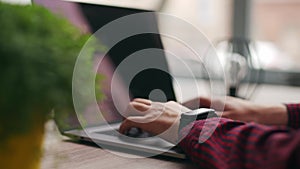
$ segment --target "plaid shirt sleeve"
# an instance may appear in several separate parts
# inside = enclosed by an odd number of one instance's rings
[[[220,168],[224,169],[245,168],[268,168],[272,169],[287,168],[300,168],[300,130],[296,130],[286,127],[274,127],[256,124],[257,123],[247,123],[221,118],[220,121],[216,118],[212,118],[210,119],[197,121],[184,128],[180,131],[180,137],[186,136],[181,141],[179,145],[191,159],[194,162],[202,168]],[[216,129],[212,134],[206,136],[207,132],[201,132],[204,127],[211,127],[216,125]],[[199,138],[209,138],[203,143],[199,143]]]
[[[286,104],[286,105],[288,112],[288,126],[293,128],[298,129],[300,128],[300,104]]]

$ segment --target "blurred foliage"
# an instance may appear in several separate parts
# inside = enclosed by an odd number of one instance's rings
[[[1,79],[0,84],[0,135],[3,138],[16,134],[25,132],[32,127],[36,116],[46,117],[53,108],[68,111],[73,111],[72,94],[72,78],[74,66],[78,55],[81,49],[90,36],[84,35],[80,31],[67,21],[53,14],[43,7],[37,6],[23,6],[0,3],[0,75]],[[85,57],[86,61],[86,68],[82,69],[82,79],[91,77],[85,77],[93,68],[93,58],[94,48],[89,49],[90,54]],[[97,98],[101,98],[100,88],[96,88]]]

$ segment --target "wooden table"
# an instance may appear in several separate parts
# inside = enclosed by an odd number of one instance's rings
[[[108,151],[91,144],[80,144],[67,140],[69,138],[61,137],[53,121],[49,121],[46,126],[45,147],[44,156],[42,162],[42,168],[45,169],[97,169],[111,169],[109,168],[118,169],[154,169],[158,168],[169,169],[182,169],[187,168],[192,169],[197,167],[187,160],[180,160],[157,157],[147,158],[141,158],[137,156],[132,156],[133,158],[124,157],[124,154],[117,155]],[[300,102],[300,87],[275,86],[273,85],[262,85],[257,91],[253,97],[252,101],[266,104],[288,102],[293,101]],[[191,90],[190,93],[194,93]],[[201,83],[199,83],[200,87]]]
[[[65,137],[60,136],[55,125],[53,121],[49,121],[46,126],[47,131],[46,135],[45,144],[45,150],[41,168],[46,169],[102,169],[158,169],[183,169],[187,168],[192,169],[197,167],[192,164],[189,160],[182,160],[159,157],[144,158],[136,155],[130,155],[123,153],[99,148],[98,146],[93,144],[84,142],[78,143],[79,142],[74,142]]]

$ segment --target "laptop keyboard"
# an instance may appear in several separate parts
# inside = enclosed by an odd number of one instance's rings
[[[140,129],[136,128],[131,128],[125,135],[129,137],[138,138],[144,138],[152,136],[148,133],[146,132],[145,132]]]

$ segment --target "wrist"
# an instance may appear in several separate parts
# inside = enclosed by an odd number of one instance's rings
[[[288,115],[286,106],[282,104],[282,105],[280,104],[276,105],[262,106],[259,111],[256,112],[259,113],[258,120],[257,118],[258,123],[269,125],[287,125],[288,123]]]
[[[178,139],[179,135],[178,137],[178,131],[177,133],[179,126],[179,120],[180,116],[178,116],[178,117],[174,123],[167,129],[168,131],[167,133],[166,131],[160,134],[160,137],[169,142],[175,145],[177,144]]]

